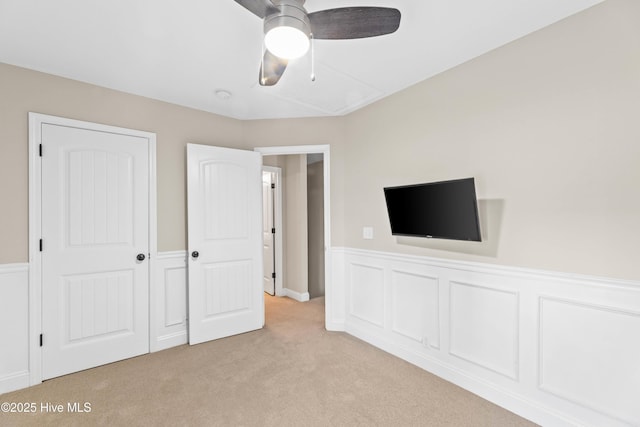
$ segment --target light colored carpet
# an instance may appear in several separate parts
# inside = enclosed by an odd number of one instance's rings
[[[122,426],[150,425],[159,426],[507,426],[529,426],[533,424],[479,397],[346,334],[324,331],[324,299],[318,298],[302,304],[287,298],[267,297],[265,329],[194,346],[181,346],[50,380],[40,385],[0,396],[0,402],[28,402],[61,404],[65,406],[65,413],[0,414],[0,426],[87,426],[91,425]],[[90,402],[91,413],[67,413],[67,402]]]

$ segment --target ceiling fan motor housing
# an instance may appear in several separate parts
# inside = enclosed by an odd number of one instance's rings
[[[282,3],[276,5],[280,12],[269,15],[264,18],[264,34],[267,34],[272,29],[283,26],[292,27],[301,31],[310,38],[311,33],[311,26],[306,11],[303,6],[299,6],[294,3]]]
[[[393,8],[369,6],[334,8],[307,13],[304,5],[306,0],[234,0],[240,5],[263,20],[263,57],[260,69],[259,81],[262,86],[273,86],[278,82],[290,61],[304,56],[311,46],[312,39],[329,40],[345,40],[375,37],[393,33],[399,28],[401,16],[400,10]]]

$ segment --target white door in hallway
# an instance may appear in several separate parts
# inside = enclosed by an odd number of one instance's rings
[[[275,236],[274,209],[275,177],[273,172],[263,171],[262,191],[263,225],[262,229],[263,241],[263,274],[264,292],[275,296],[275,259],[274,244]],[[276,231],[281,233],[281,230]]]
[[[148,264],[149,242],[149,140],[143,137],[77,127],[77,122],[72,125],[42,123],[41,127],[42,147],[42,365],[43,380],[149,352],[149,269]]]
[[[195,344],[262,328],[264,323],[262,241],[262,156],[257,152],[191,144],[187,144],[188,192],[188,222],[189,328],[189,344]]]

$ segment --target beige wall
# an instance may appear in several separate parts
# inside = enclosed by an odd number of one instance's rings
[[[283,120],[259,120],[247,121],[243,123],[243,130],[244,140],[257,147],[270,146],[317,145],[330,145],[330,178],[331,246],[344,246],[344,199],[343,195],[344,187],[345,159],[344,151],[346,144],[345,137],[347,124],[349,116],[344,117],[316,118],[287,119]]]
[[[158,246],[161,251],[186,249],[185,146],[187,142],[244,148],[240,121],[174,105],[3,64],[0,64],[0,200],[2,204],[0,226],[0,263],[26,262],[28,254],[28,111],[153,132],[157,133],[158,203]]]
[[[349,115],[337,118],[270,120],[243,122],[18,68],[0,64],[0,263],[27,261],[27,111],[31,111],[150,131],[158,134],[158,173],[159,251],[186,249],[185,220],[184,144],[194,142],[241,148],[277,145],[331,144],[331,198],[332,246],[347,246],[640,280],[637,243],[640,239],[640,30],[640,2],[633,0],[610,0]],[[464,177],[476,176],[485,242],[477,243],[393,238],[390,233],[382,192],[383,186]],[[362,240],[361,235],[363,226],[374,226],[374,240]]]
[[[208,113],[37,72],[0,63],[0,264],[26,262],[28,257],[28,111],[153,132],[157,134],[158,202],[158,250],[165,251],[186,249],[185,143],[197,143],[227,147],[250,149],[256,146],[321,144],[331,144],[332,152],[339,156],[344,130],[338,125],[342,119],[315,119],[283,120],[281,124],[270,121],[244,122]],[[337,175],[342,170],[339,157],[335,162]],[[335,218],[336,230],[340,228],[341,218]],[[336,186],[335,196],[340,197],[340,186]],[[334,204],[339,210],[340,204],[337,200]]]
[[[354,113],[348,116],[345,158],[345,245],[354,247],[631,279],[640,279],[639,249],[640,235],[640,18],[640,2],[629,0],[611,0],[519,40]],[[475,176],[485,242],[481,243],[391,237],[382,187],[465,177]],[[362,226],[374,226],[374,240],[362,240]]]
[[[283,226],[285,230],[283,236],[285,253],[283,263],[284,274],[283,279],[283,287],[303,294],[308,292],[308,259],[307,202],[307,172],[306,155],[286,155],[284,162],[285,166],[283,172],[284,189],[283,202]]]
[[[308,286],[310,298],[324,296],[325,292],[325,277],[324,270],[325,266],[324,247],[324,176],[323,172],[324,164],[323,160],[313,163],[307,164],[307,214],[308,236]]]

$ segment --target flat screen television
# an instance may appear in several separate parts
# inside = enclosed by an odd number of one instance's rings
[[[481,237],[474,178],[461,179],[395,187],[385,187],[384,192],[393,236],[411,236],[472,241],[481,241]]]

